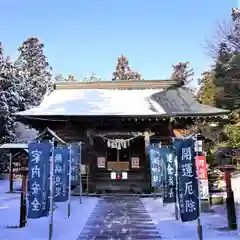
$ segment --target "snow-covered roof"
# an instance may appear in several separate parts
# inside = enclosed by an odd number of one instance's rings
[[[121,90],[117,89],[58,89],[60,90],[55,90],[43,99],[42,103],[37,107],[18,113],[18,115],[31,116],[99,116],[108,116],[117,115],[121,116],[142,115],[149,115],[166,114],[163,108],[155,101],[151,97],[152,95],[163,91],[163,89],[137,89],[132,90],[128,89]]]
[[[22,112],[17,113],[17,115],[33,117],[68,116],[211,116],[228,114],[227,110],[217,108],[201,104],[197,101],[196,97],[189,89],[182,87],[171,87],[167,88],[160,88],[150,89],[146,88],[142,89],[103,89],[65,88],[57,89],[45,97],[39,106]]]

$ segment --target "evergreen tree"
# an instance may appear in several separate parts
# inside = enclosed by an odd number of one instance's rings
[[[54,78],[55,82],[62,82],[66,81],[66,80],[62,74],[57,74]]]
[[[229,109],[229,105],[226,101],[226,96],[227,98],[229,97],[227,93],[228,90],[230,85],[227,79],[226,65],[230,59],[232,55],[231,49],[224,43],[220,43],[219,45],[218,56],[213,66],[212,67],[212,75],[215,87],[215,106],[221,108]]]
[[[140,74],[134,71],[130,68],[128,60],[125,56],[121,55],[118,59],[117,66],[116,65],[116,70],[113,74],[112,80],[121,80],[125,81],[132,80],[141,80],[142,78]]]
[[[202,77],[201,81],[202,85],[198,93],[198,94],[197,98],[200,103],[212,106],[216,106],[216,86],[215,75],[213,71],[210,71],[202,73]]]
[[[84,82],[94,82],[101,81],[103,80],[99,77],[97,77],[95,73],[92,73],[90,77],[85,77],[81,80]]]
[[[0,144],[8,142],[12,142],[16,140],[16,137],[14,129],[15,118],[12,114],[16,112],[24,109],[24,99],[21,95],[22,90],[24,86],[22,75],[18,71],[16,67],[11,63],[10,58],[4,56],[4,53],[2,44],[0,41],[0,114]],[[3,152],[0,152],[0,174],[7,165],[8,158]]]
[[[76,81],[76,79],[74,75],[73,74],[69,74],[67,78],[66,77],[65,81],[74,82]]]
[[[44,95],[52,86],[51,77],[51,72],[46,58],[43,53],[43,44],[41,44],[37,38],[30,38],[25,41],[19,49],[20,55],[15,63],[12,63],[9,57],[5,57],[4,54],[2,43],[0,43],[0,113],[0,144],[8,142],[17,142],[26,141],[32,137],[36,132],[35,130],[28,127],[15,121],[14,113],[25,110],[34,105],[38,105],[41,101]],[[0,152],[0,170],[7,160],[6,155]]]
[[[192,79],[192,77],[194,74],[193,70],[191,67],[189,70],[189,62],[179,62],[178,64],[174,65],[172,65],[173,69],[173,72],[171,76],[171,80],[177,81],[176,82],[180,85],[185,85],[189,83]]]
[[[17,70],[8,57],[6,58],[4,57],[2,44],[0,42],[0,80],[1,78],[0,85],[0,113],[1,111],[0,119],[0,123],[1,128],[0,133],[1,138],[0,142],[11,142],[15,140],[15,136],[13,130],[14,118],[12,114],[16,112],[24,109],[24,99],[21,95],[22,90],[24,85],[23,80],[19,74]]]
[[[232,15],[231,13],[232,19],[232,25],[230,31],[226,34],[224,35],[227,35],[227,40],[229,41],[225,41],[230,48],[234,51],[232,52],[240,52],[240,17],[240,9],[238,8],[232,8]]]
[[[27,73],[26,80],[25,78],[27,88],[25,89],[24,96],[27,102],[27,107],[35,106],[39,104],[44,96],[47,92],[52,90],[52,76],[51,69],[44,53],[44,44],[40,42],[38,38],[31,37],[24,41],[18,50],[20,54],[15,64],[20,71]]]
[[[214,152],[223,159],[225,156],[231,157],[235,150],[240,148],[240,125],[239,127],[240,119],[240,70],[240,13],[239,9],[232,9],[232,29],[227,33],[225,31],[223,35],[227,41],[221,42],[218,46],[217,57],[213,66],[211,72],[203,82],[203,85],[199,94],[199,100],[203,103],[216,106],[218,107],[233,110],[229,117],[229,123],[222,126],[219,126],[218,133],[224,136],[220,142],[218,136],[215,140]]]

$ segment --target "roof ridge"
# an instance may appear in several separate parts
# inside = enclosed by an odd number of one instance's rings
[[[56,82],[54,85],[54,89],[142,89],[167,88],[171,86],[175,86],[177,85],[176,81],[170,80],[147,80],[135,81],[131,80],[133,81],[107,81],[87,82]]]

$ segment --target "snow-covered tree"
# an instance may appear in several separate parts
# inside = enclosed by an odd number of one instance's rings
[[[101,81],[103,80],[94,73],[92,73],[91,76],[83,77],[82,80],[84,82],[94,82]]]
[[[62,82],[66,81],[66,80],[62,74],[57,74],[56,76],[55,74],[54,81],[55,82]]]
[[[73,74],[69,74],[67,78],[66,77],[65,81],[72,82],[76,82],[76,79],[74,75]]]
[[[41,44],[37,38],[30,38],[25,41],[19,49],[20,55],[17,60],[13,63],[9,57],[5,57],[2,44],[0,42],[0,144],[8,142],[26,142],[32,139],[36,135],[37,131],[17,122],[13,113],[24,110],[40,103],[43,97],[49,89],[51,89],[52,84],[51,79],[51,69],[43,53],[43,44]],[[3,153],[0,153],[0,165],[3,166],[4,161],[6,158]]]
[[[139,73],[134,71],[130,68],[128,60],[125,56],[121,55],[118,59],[117,66],[116,65],[116,70],[113,74],[112,80],[125,80],[123,81],[132,80],[141,80],[142,78],[142,77]]]
[[[12,113],[13,113],[24,108],[24,100],[21,95],[21,91],[24,84],[21,80],[21,76],[20,74],[12,63],[9,57],[5,57],[4,54],[2,43],[0,43],[0,144],[7,142],[12,142],[16,140],[16,136],[14,130],[14,125],[15,119]],[[6,165],[6,157],[4,152],[0,152],[0,173]]]
[[[34,37],[31,37],[24,41],[18,50],[20,54],[15,64],[15,65],[19,71],[27,73],[27,78],[25,79],[27,88],[25,88],[24,93],[24,97],[27,102],[28,107],[35,106],[39,104],[44,96],[48,91],[51,91],[53,83],[52,78],[52,68],[50,67],[46,57],[44,54],[44,44],[40,42],[38,38]]]
[[[13,130],[14,118],[11,113],[24,109],[24,99],[21,95],[24,84],[21,80],[22,80],[17,70],[8,57],[6,58],[4,57],[2,44],[0,42],[0,113],[1,111],[0,120],[1,125],[0,130],[0,134],[1,138],[0,142],[11,142],[15,140],[15,136]]]

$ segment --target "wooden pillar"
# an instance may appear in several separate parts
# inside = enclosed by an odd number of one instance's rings
[[[225,173],[226,189],[227,193],[226,204],[227,213],[228,221],[228,228],[233,230],[237,230],[236,209],[235,211],[235,209],[234,194],[232,189],[231,180],[231,172],[234,170],[230,169],[225,169]]]
[[[173,131],[173,129],[172,124],[174,120],[175,119],[171,118],[170,117],[168,126],[169,132],[169,143],[172,143]]]
[[[146,172],[148,183],[149,181],[149,193],[153,192],[151,190],[151,175],[150,166],[148,158],[148,147],[150,143],[150,139],[151,133],[150,135],[149,131],[145,131],[144,133],[145,149],[145,161],[147,161],[147,172]]]
[[[20,207],[20,224],[19,226],[20,228],[25,227],[27,220],[26,213],[27,215],[27,204],[26,200],[27,192],[27,179],[28,171],[26,170],[24,170],[20,173],[22,173],[22,185],[21,190]]]
[[[144,134],[145,148],[145,152],[147,157],[148,155],[148,147],[150,143],[150,133],[147,131],[145,131]]]

